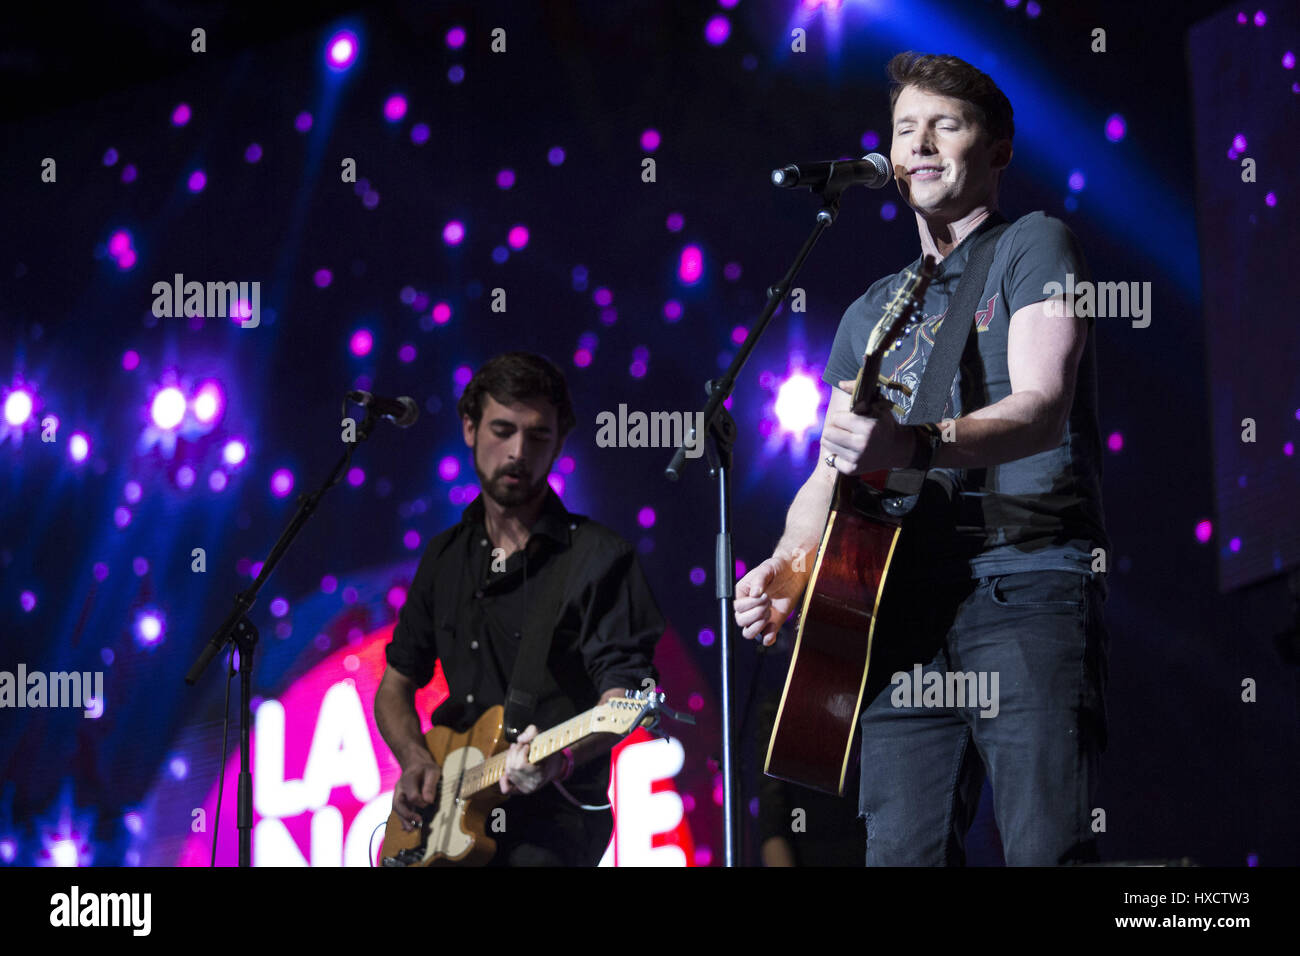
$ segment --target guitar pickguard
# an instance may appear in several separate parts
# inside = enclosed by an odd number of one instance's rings
[[[474,838],[463,827],[464,813],[469,801],[458,798],[454,792],[440,789],[435,811],[425,825],[426,836],[423,846],[404,851],[399,856],[402,865],[426,865],[437,856],[453,861],[463,858],[473,846]],[[486,758],[482,751],[472,746],[466,746],[450,752],[445,756],[439,787],[460,779],[466,771],[484,762]]]

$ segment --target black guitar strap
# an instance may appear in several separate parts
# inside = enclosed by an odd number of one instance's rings
[[[558,607],[539,608],[535,615],[527,598],[529,567],[529,554],[526,546],[523,559],[525,598],[524,604],[528,611],[522,627],[522,636],[506,695],[503,722],[507,739],[513,741],[533,720],[555,630],[564,606],[563,596]]]
[[[997,239],[1011,224],[1004,220],[983,228],[985,224],[965,240],[972,243],[965,267],[947,311],[947,317],[941,322],[917,392],[913,399],[905,424],[921,424],[938,422],[948,401],[957,372],[961,356],[974,324],[974,318],[994,255]]]

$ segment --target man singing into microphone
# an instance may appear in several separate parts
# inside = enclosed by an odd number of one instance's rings
[[[375,699],[376,724],[403,769],[394,793],[393,810],[410,830],[433,799],[440,771],[426,747],[414,703],[415,692],[433,678],[435,660],[441,661],[450,696],[432,715],[431,722],[464,732],[490,707],[505,703],[524,632],[547,628],[551,640],[544,673],[528,676],[536,689],[532,720],[512,745],[501,789],[516,796],[506,803],[505,830],[491,832],[498,845],[492,865],[596,865],[608,844],[613,825],[607,802],[610,736],[592,737],[533,766],[526,761],[528,743],[539,733],[657,676],[650,662],[665,625],[630,545],[602,525],[567,511],[546,480],[576,419],[563,374],[547,358],[517,351],[492,358],[475,374],[457,403],[465,444],[471,448],[482,493],[464,511],[460,522],[432,539],[418,568],[387,651],[388,664]]]
[[[1092,826],[1099,754],[1104,748],[1107,635],[1102,615],[1109,544],[1102,517],[1094,337],[1091,317],[1077,317],[1070,297],[1046,294],[1088,274],[1080,249],[1066,225],[1037,211],[1009,223],[997,210],[999,178],[1012,159],[1013,115],[1009,100],[989,77],[956,57],[906,53],[891,59],[892,165],[901,197],[915,212],[921,253],[935,257],[939,267],[920,315],[882,362],[881,373],[916,392],[942,322],[962,323],[965,351],[939,421],[900,424],[913,402],[903,391],[888,394],[903,410],[897,420],[887,410],[859,416],[850,410],[850,393],[870,332],[901,282],[900,274],[884,276],[848,308],[840,324],[823,378],[832,386],[818,465],[795,497],[775,553],[739,581],[734,615],[745,636],[771,644],[810,578],[836,479],[886,469],[929,469],[917,507],[905,521],[889,570],[875,633],[872,675],[920,669],[953,687],[952,672],[981,675],[998,692],[992,706],[949,700],[919,702],[888,684],[863,698],[859,811],[867,826],[867,865],[948,865],[965,863],[965,841],[987,772],[1007,864],[1052,865],[1098,858]],[[984,234],[994,243],[992,260],[970,313],[947,315],[976,243]]]

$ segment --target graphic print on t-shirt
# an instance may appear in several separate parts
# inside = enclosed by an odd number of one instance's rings
[[[887,378],[907,386],[913,392],[910,396],[897,390],[888,390],[889,397],[902,409],[900,421],[905,421],[915,398],[938,332],[947,313],[946,308],[943,312],[926,315],[917,323],[910,325],[883,358],[881,372]],[[987,331],[993,317],[998,293],[995,292],[974,316],[976,333]],[[960,389],[956,380],[941,415],[941,419],[953,417],[960,412]]]

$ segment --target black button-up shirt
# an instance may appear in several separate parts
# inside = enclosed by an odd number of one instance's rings
[[[387,650],[387,663],[422,687],[433,678],[435,660],[440,659],[450,695],[432,714],[433,723],[464,731],[491,706],[504,703],[524,628],[551,629],[552,642],[532,721],[543,731],[596,705],[603,691],[618,687],[639,689],[646,677],[658,678],[650,660],[665,625],[630,545],[607,528],[580,515],[570,514],[550,488],[525,549],[494,562],[494,547],[486,532],[481,496],[463,511],[461,522],[433,538],[423,556]],[[607,755],[577,768],[567,788],[587,802],[603,803],[610,774]]]

